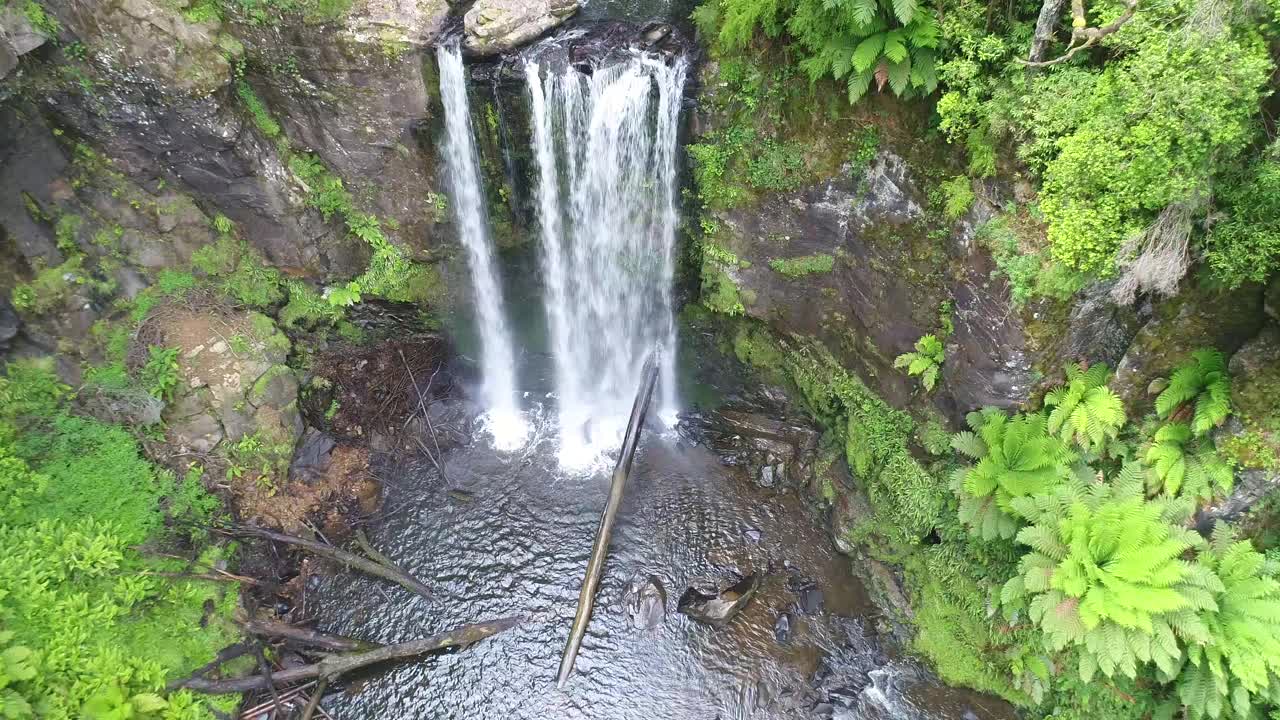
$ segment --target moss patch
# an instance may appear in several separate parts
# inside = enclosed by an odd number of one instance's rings
[[[793,278],[814,274],[831,272],[835,265],[835,258],[829,254],[816,254],[808,256],[772,260],[769,264],[772,269],[788,277]]]

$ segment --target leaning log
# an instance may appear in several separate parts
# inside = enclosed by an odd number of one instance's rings
[[[602,573],[614,522],[622,501],[624,488],[630,472],[645,417],[657,379],[657,362],[656,353],[650,356],[644,367],[642,378],[632,409],[621,452],[613,473],[610,492],[599,526],[588,562],[580,593],[578,608],[559,669],[558,686],[563,687],[572,671],[592,610],[595,596]]]
[[[391,581],[427,599],[432,599],[432,592],[425,584],[397,568],[342,550],[327,544],[261,528],[238,527],[225,532],[232,535],[258,537],[296,546],[314,554],[331,559],[368,574]]]
[[[341,676],[356,670],[381,663],[408,659],[448,647],[470,645],[516,626],[520,622],[513,617],[489,622],[462,626],[444,633],[399,644],[382,646],[370,651],[326,656],[319,662],[277,671],[268,676],[256,675],[220,680],[192,676],[176,687],[209,694],[230,694],[266,689],[300,681],[316,679],[330,683]]]

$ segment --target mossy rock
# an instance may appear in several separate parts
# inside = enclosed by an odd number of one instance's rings
[[[1254,284],[1227,291],[1213,290],[1194,286],[1186,287],[1174,298],[1157,307],[1154,317],[1139,331],[1120,363],[1111,387],[1124,401],[1131,416],[1138,416],[1150,410],[1147,390],[1153,380],[1167,376],[1190,358],[1191,353],[1200,348],[1215,348],[1227,355],[1232,354],[1258,333],[1263,324],[1263,287]]]
[[[1244,467],[1280,469],[1280,325],[1273,323],[1267,326],[1252,340],[1247,343],[1231,358],[1229,366],[1232,385],[1232,403],[1234,411],[1245,427],[1245,434],[1226,443]]]

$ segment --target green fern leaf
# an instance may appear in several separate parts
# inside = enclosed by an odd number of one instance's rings
[[[893,8],[894,14],[898,21],[904,25],[911,23],[917,11],[917,0],[893,0],[892,4]]]
[[[892,63],[900,63],[908,57],[908,50],[903,37],[903,32],[900,28],[884,34],[883,55]],[[931,339],[935,344],[938,342],[934,336],[926,335],[925,337]],[[895,4],[899,2],[911,2],[915,0],[895,0]],[[924,337],[916,347],[920,347],[920,343],[924,343]]]
[[[886,33],[877,33],[866,38],[859,44],[852,56],[852,65],[860,74],[866,72],[866,82],[869,86],[871,78],[870,70],[875,64],[885,45]]]

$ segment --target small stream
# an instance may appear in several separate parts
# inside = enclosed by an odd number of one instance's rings
[[[541,437],[520,454],[497,454],[482,441],[446,452],[447,485],[427,461],[409,454],[385,457],[378,472],[384,483],[384,520],[372,529],[373,544],[432,586],[437,597],[428,601],[348,572],[313,581],[304,605],[323,628],[389,643],[438,632],[461,624],[511,616],[525,618],[521,626],[475,646],[373,674],[327,700],[326,707],[342,718],[597,718],[649,720],[656,718],[980,718],[1008,716],[995,701],[938,685],[908,661],[891,659],[867,631],[874,608],[823,530],[823,520],[791,490],[765,490],[723,465],[714,453],[654,428],[642,444],[619,518],[594,613],[572,678],[562,691],[554,680],[575,608],[579,586],[607,491],[608,472],[568,475],[557,471],[554,421],[534,424]],[[707,626],[676,612],[677,599],[690,583],[758,571],[768,573],[758,596],[725,627]],[[628,584],[648,576],[658,577],[666,592],[666,620],[654,629],[637,629],[626,609]],[[779,638],[779,617],[785,614],[791,631]]]

